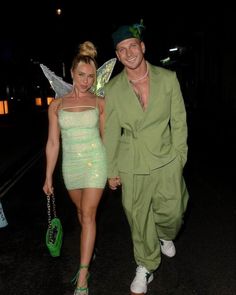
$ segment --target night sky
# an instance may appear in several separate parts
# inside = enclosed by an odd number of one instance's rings
[[[98,1],[95,6],[93,2],[81,1],[40,1],[34,0],[31,4],[27,4],[21,1],[15,4],[10,3],[1,9],[1,35],[0,39],[1,45],[1,60],[20,58],[31,58],[44,62],[56,62],[62,59],[71,60],[73,55],[77,51],[78,44],[88,39],[94,42],[98,48],[100,60],[106,59],[108,55],[115,55],[112,49],[111,34],[118,25],[139,22],[142,17],[146,26],[146,38],[151,45],[150,51],[154,49],[157,55],[161,55],[169,46],[173,46],[177,43],[183,43],[187,44],[193,42],[198,34],[203,34],[210,33],[214,36],[217,33],[222,40],[223,30],[229,30],[225,28],[229,19],[230,8],[223,8],[215,6],[207,9],[206,5],[192,2],[187,5],[174,5],[169,2],[163,4],[155,3],[156,9],[148,1],[144,1],[144,5],[142,6],[136,2],[111,2],[111,5],[105,6]],[[56,15],[56,7],[62,7],[62,16]]]
[[[23,1],[13,4],[9,2],[1,7],[0,16],[1,33],[0,38],[0,72],[1,84],[9,83],[9,80],[24,79],[27,75],[39,70],[38,63],[43,63],[61,76],[61,64],[64,63],[68,74],[72,59],[76,52],[79,44],[87,40],[93,41],[98,50],[98,65],[115,56],[112,46],[111,34],[119,25],[137,23],[143,18],[146,27],[144,38],[146,46],[146,58],[151,62],[158,65],[161,58],[165,58],[168,54],[168,49],[176,45],[188,48],[185,63],[194,63],[192,73],[197,71],[197,80],[198,85],[205,81],[217,84],[221,81],[221,92],[226,91],[222,87],[224,80],[220,71],[227,70],[229,77],[235,66],[234,29],[234,16],[232,7],[213,4],[209,9],[204,3],[190,1],[185,4],[166,2],[161,4],[157,2],[154,9],[151,1],[136,2],[114,1],[105,8],[104,3],[97,1],[95,5],[92,1],[51,1],[35,0],[28,4]],[[56,12],[57,7],[62,9],[62,15],[58,16]]]

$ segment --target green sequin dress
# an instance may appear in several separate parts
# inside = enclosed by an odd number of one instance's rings
[[[61,129],[62,147],[62,172],[65,185],[68,190],[83,188],[104,188],[106,183],[107,175],[105,148],[102,142],[99,132],[99,111],[97,107],[93,107],[82,111],[72,111],[68,109],[59,109],[58,114],[59,124]]]

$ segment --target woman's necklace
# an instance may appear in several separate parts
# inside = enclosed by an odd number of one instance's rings
[[[140,81],[147,77],[148,76],[148,72],[149,72],[147,67],[147,70],[143,76],[137,79],[133,79],[131,80],[132,79],[128,80],[132,83],[135,83]]]

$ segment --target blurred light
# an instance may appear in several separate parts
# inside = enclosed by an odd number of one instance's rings
[[[38,106],[42,106],[42,101],[41,97],[37,97],[36,99],[35,97],[35,105]]]
[[[6,100],[4,101],[0,101],[0,115],[3,115],[8,114],[8,101]]]
[[[57,15],[61,15],[62,11],[59,7],[57,10],[56,8],[56,13]]]
[[[169,52],[178,51],[178,47],[174,47],[176,48],[171,48],[170,47]]]
[[[187,48],[186,50],[186,47],[181,46],[177,46],[172,48],[171,49],[170,47],[169,52],[178,52],[179,55],[180,53],[180,55],[186,52]]]
[[[54,98],[52,97],[47,97],[47,105],[49,105]]]
[[[166,57],[168,58],[162,59],[159,61],[163,64],[167,64],[166,63],[170,62],[170,57]]]

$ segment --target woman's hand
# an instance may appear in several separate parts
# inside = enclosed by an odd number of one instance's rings
[[[52,180],[50,179],[46,179],[43,187],[43,190],[46,195],[52,195],[54,193],[54,189],[52,184]]]

